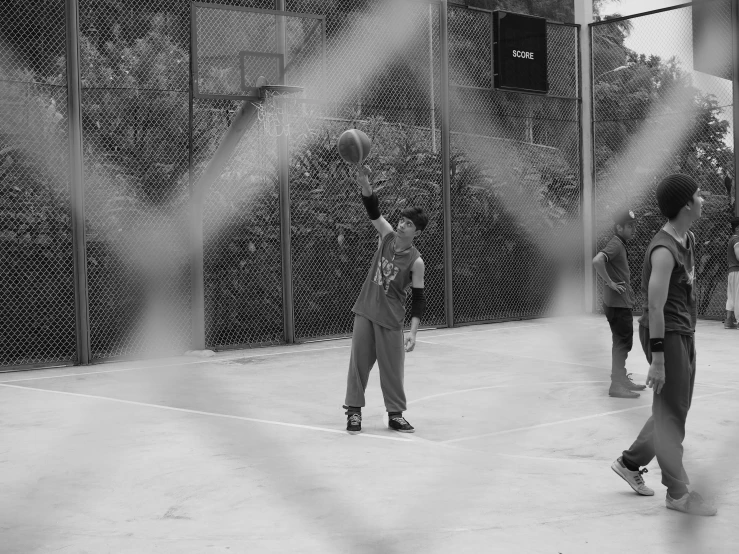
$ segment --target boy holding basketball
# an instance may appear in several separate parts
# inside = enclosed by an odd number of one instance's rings
[[[593,259],[593,266],[608,287],[603,289],[603,309],[612,332],[612,369],[609,396],[634,399],[640,396],[636,391],[645,390],[646,386],[633,383],[626,372],[625,363],[633,343],[633,321],[632,310],[634,302],[634,296],[630,281],[630,273],[626,248],[627,244],[634,236],[636,229],[636,217],[632,211],[626,210],[615,213],[614,218],[614,235],[604,248]]]
[[[644,301],[639,330],[640,340],[650,366],[646,382],[653,390],[652,414],[633,443],[611,466],[639,495],[652,496],[655,492],[645,485],[642,475],[647,470],[639,468],[648,465],[656,455],[662,474],[662,483],[667,487],[666,508],[695,515],[712,516],[718,511],[697,493],[688,491],[689,480],[682,463],[686,419],[692,400],[696,369],[696,352],[694,338],[697,317],[695,249],[695,237],[688,229],[701,215],[703,200],[696,181],[687,175],[673,174],[664,178],[657,187],[656,193],[659,210],[669,220],[655,235],[645,252],[642,285]]]
[[[352,310],[355,314],[345,404],[348,433],[353,434],[361,432],[361,409],[365,404],[365,392],[370,372],[375,362],[378,362],[382,391],[389,419],[388,428],[401,432],[412,433],[415,429],[402,417],[406,407],[404,387],[404,354],[414,349],[418,327],[425,308],[424,287],[424,263],[413,242],[427,226],[428,218],[421,208],[410,207],[403,210],[396,230],[381,216],[378,199],[369,181],[370,168],[359,166],[357,180],[361,187],[362,201],[373,225],[379,234],[379,244],[363,286]],[[412,319],[410,332],[405,341],[403,332],[406,296],[409,286],[412,291]]]

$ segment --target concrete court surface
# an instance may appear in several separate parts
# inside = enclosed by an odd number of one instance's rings
[[[645,477],[656,496],[638,497],[610,468],[611,462],[632,442],[649,413],[651,390],[635,401],[607,397],[610,368],[610,332],[603,316],[581,316],[422,331],[415,351],[406,357],[407,416],[418,432],[409,436],[387,430],[376,367],[370,379],[362,435],[347,435],[342,407],[350,340],[217,353],[213,358],[184,357],[153,362],[128,362],[0,374],[0,553],[350,553],[395,554],[426,553],[739,553],[739,444],[739,377],[735,369],[739,351],[739,331],[724,331],[720,322],[699,322],[697,383],[685,440],[685,466],[702,494],[715,497],[720,512],[715,518],[695,518],[665,509],[659,468],[654,461]],[[627,365],[637,381],[644,382],[647,366],[637,342]]]

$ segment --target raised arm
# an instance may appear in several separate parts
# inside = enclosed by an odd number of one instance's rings
[[[371,168],[364,166],[358,166],[357,181],[361,187],[362,195],[362,200],[374,227],[375,227],[381,238],[393,231],[392,227],[388,221],[382,216],[379,210],[379,201],[371,186],[369,179],[371,172]]]

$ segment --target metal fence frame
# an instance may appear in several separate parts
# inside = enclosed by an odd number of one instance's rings
[[[593,181],[593,209],[595,206],[597,189],[595,140],[596,130],[594,83],[596,77],[593,72],[595,61],[595,55],[592,47],[595,29],[619,23],[694,7],[695,2],[687,2],[681,4],[631,15],[606,19],[588,24],[588,37],[590,48],[590,105],[592,106],[590,122],[590,128]],[[730,4],[732,35],[733,73],[732,91],[733,99],[733,120],[731,124],[733,138],[734,192],[733,205],[734,214],[739,216],[739,186],[737,186],[737,168],[739,168],[739,0],[726,0]],[[598,302],[602,290],[591,266],[589,271],[593,275],[594,283],[591,300],[595,311],[601,311]],[[593,220],[588,222],[593,230],[592,237],[591,254],[595,255],[597,251],[597,230],[596,217],[594,212]],[[705,318],[712,319],[724,318],[723,316],[709,315],[698,315]],[[706,0],[702,4],[720,3],[722,0]],[[634,313],[641,313],[641,306],[634,306]],[[641,264],[639,259],[639,268]]]
[[[70,170],[72,247],[74,262],[76,332],[76,358],[70,362],[50,362],[26,367],[45,367],[69,364],[86,365],[104,360],[93,355],[90,337],[90,306],[88,276],[88,245],[85,229],[85,188],[82,127],[82,86],[80,76],[80,44],[79,0],[64,0],[66,11],[66,61],[67,67],[69,147]],[[492,21],[492,11],[466,8],[457,5],[449,6],[445,0],[405,0],[433,6],[438,10],[440,69],[438,109],[441,123],[442,181],[441,195],[443,219],[443,247],[444,317],[446,327],[539,317],[543,314],[529,316],[485,319],[465,324],[455,319],[452,250],[452,205],[450,184],[451,114],[450,102],[448,12],[450,8],[486,12]],[[191,262],[193,331],[192,345],[195,350],[205,348],[205,330],[202,316],[204,308],[203,285],[202,217],[192,217],[191,240],[200,241],[201,249],[195,249]],[[291,256],[288,248],[283,250],[282,265],[285,325],[284,343],[296,343],[292,307]],[[282,225],[289,228],[290,216],[289,188],[286,175],[280,175],[280,214]],[[193,120],[193,70],[191,66],[188,91],[190,136],[189,159],[191,193],[193,184],[192,134]],[[581,64],[578,34],[576,30],[577,88],[577,97],[565,97],[579,102],[582,91],[579,77]],[[275,13],[284,12],[285,0],[274,0]],[[580,30],[579,24],[548,23]],[[23,369],[23,366],[4,366],[1,371]],[[234,348],[256,345],[251,343],[246,345],[231,345],[223,348]],[[582,189],[582,164],[579,168],[579,184]],[[581,136],[582,121],[578,114],[578,125]],[[110,355],[105,361],[118,358]],[[196,209],[191,215],[199,216]],[[558,96],[536,95],[554,98]]]

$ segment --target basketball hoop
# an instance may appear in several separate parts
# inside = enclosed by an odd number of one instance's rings
[[[258,119],[267,135],[273,137],[290,136],[290,116],[298,113],[298,104],[296,94],[303,91],[303,87],[280,85],[265,85],[259,86],[259,102],[252,102],[258,113]]]

